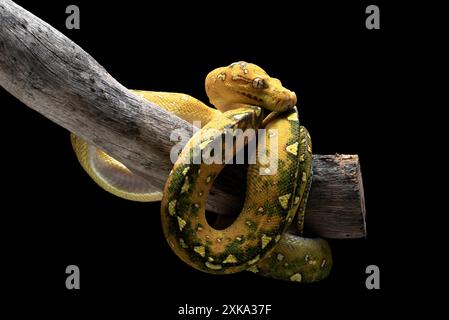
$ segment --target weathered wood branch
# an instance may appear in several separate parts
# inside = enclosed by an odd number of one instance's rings
[[[150,181],[157,188],[161,189],[172,166],[169,157],[170,150],[173,145],[169,133],[176,129],[183,138],[190,137],[192,127],[186,122],[159,108],[155,105],[132,93],[119,83],[87,53],[57,30],[9,0],[0,0],[0,85],[26,105],[58,124],[108,153],[126,165],[133,171]],[[313,185],[306,215],[306,228],[317,235],[332,238],[356,238],[365,236],[365,211],[360,167],[357,156],[338,156],[315,156]],[[208,209],[218,213],[232,212],[242,202],[244,181],[243,167],[235,166],[228,169],[220,176],[208,201]]]

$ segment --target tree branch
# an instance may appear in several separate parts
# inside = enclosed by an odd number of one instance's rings
[[[11,1],[0,0],[0,85],[26,105],[92,144],[102,149],[127,166],[134,172],[150,181],[155,187],[161,189],[172,166],[169,155],[173,143],[169,133],[176,129],[183,139],[191,136],[191,125],[142,98],[132,93],[119,83],[87,53],[57,30]],[[306,229],[318,235],[331,238],[356,238],[365,236],[365,211],[360,167],[357,156],[338,156],[314,156],[314,177],[306,215]],[[241,203],[244,193],[244,167],[232,166],[221,174],[208,200],[208,209],[221,214],[235,211]]]

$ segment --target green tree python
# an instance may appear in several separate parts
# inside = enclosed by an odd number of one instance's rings
[[[260,67],[244,62],[239,62],[213,70],[207,75],[205,83],[206,92],[214,109],[187,94],[132,90],[150,101],[189,122],[199,124],[200,128],[183,148],[169,175],[162,193],[154,189],[149,182],[135,175],[122,164],[105,153],[72,134],[71,139],[73,148],[82,167],[99,186],[117,196],[134,201],[161,201],[161,218],[163,231],[169,245],[178,257],[191,266],[201,271],[214,274],[228,274],[247,270],[265,276],[289,281],[306,282],[318,281],[328,276],[332,265],[332,257],[329,245],[324,239],[303,237],[304,214],[312,175],[312,148],[310,136],[306,128],[300,125],[296,104],[297,100],[295,93],[283,87],[279,80],[271,77]],[[266,153],[265,159],[257,157],[255,163],[248,165],[246,195],[242,210],[233,223],[222,230],[217,229],[207,223],[205,208],[206,200],[213,182],[225,165],[238,152],[236,144],[228,145],[222,142],[230,137],[235,143],[238,130],[263,128],[268,136],[277,136],[277,150],[270,145],[270,139],[258,139],[258,148],[265,147]],[[220,161],[206,163],[207,150],[218,144],[221,149]],[[273,160],[277,160],[277,170],[271,175],[266,164]],[[264,119],[264,112],[272,112]],[[201,161],[193,161],[195,157],[200,157]]]

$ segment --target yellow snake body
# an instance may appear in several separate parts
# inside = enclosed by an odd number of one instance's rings
[[[184,94],[146,91],[133,91],[165,109],[190,122],[201,121],[201,129],[194,135],[181,152],[167,180],[162,194],[143,179],[135,176],[124,165],[72,134],[72,144],[80,162],[89,175],[104,189],[118,196],[135,201],[161,201],[161,217],[164,234],[171,248],[183,261],[195,268],[208,273],[225,274],[247,270],[266,276],[289,281],[310,282],[325,278],[330,272],[332,261],[330,249],[325,239],[301,238],[306,203],[311,181],[311,167],[312,155],[310,135],[304,127],[300,126],[294,93],[284,88],[279,80],[271,77],[259,66],[242,62],[213,70],[206,78],[206,91],[211,102],[218,110],[212,109],[196,99]],[[205,215],[205,204],[212,184],[224,166],[238,150],[238,143],[227,145],[223,141],[238,141],[238,130],[262,128],[277,138],[277,150],[273,150],[268,138],[257,142],[264,145],[268,151],[264,160],[278,161],[277,171],[270,175],[268,164],[257,157],[256,164],[248,165],[246,196],[242,210],[234,222],[221,231],[208,224]],[[204,158],[217,157],[209,151],[219,145],[221,163],[209,163]],[[264,121],[264,110],[273,111]],[[288,229],[295,219],[296,227]],[[200,157],[202,161],[196,162],[192,159]]]
[[[90,145],[82,139],[71,133],[71,140],[73,148],[78,159],[83,168],[96,183],[105,190],[117,196],[128,200],[144,202],[160,201],[162,198],[162,192],[158,189],[154,187],[146,180],[134,174],[120,162],[114,159],[101,150]],[[200,101],[186,94],[166,92],[158,92],[135,90],[129,90],[158,105],[190,123],[197,123],[206,124],[220,111],[211,108]]]

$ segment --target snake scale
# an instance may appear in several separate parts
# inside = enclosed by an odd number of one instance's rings
[[[205,83],[206,92],[214,109],[187,94],[131,90],[137,94],[191,123],[195,122],[201,128],[183,148],[169,175],[162,193],[145,180],[135,175],[122,164],[105,153],[72,134],[72,145],[81,165],[93,180],[101,187],[117,196],[134,201],[161,201],[161,218],[163,231],[169,245],[179,258],[196,269],[213,274],[227,274],[248,270],[264,276],[288,281],[311,282],[320,280],[328,276],[332,265],[332,255],[327,241],[319,238],[306,238],[302,236],[305,209],[312,176],[312,148],[310,136],[306,128],[300,125],[296,104],[297,100],[295,93],[283,87],[279,80],[271,77],[261,68],[256,65],[244,62],[237,62],[228,66],[215,69],[207,75]],[[225,165],[238,152],[236,144],[229,146],[222,142],[229,138],[235,142],[238,130],[255,129],[264,128],[269,136],[277,136],[277,150],[273,150],[267,138],[258,140],[258,149],[263,143],[267,151],[264,161],[258,157],[254,164],[248,165],[246,195],[242,210],[234,222],[223,230],[216,229],[206,221],[205,204],[213,182]],[[204,160],[207,149],[218,145],[221,149],[220,157],[221,161],[208,163]],[[272,175],[266,161],[278,161],[277,170]],[[191,161],[198,156],[203,157],[202,161]],[[264,118],[264,112],[270,112],[269,116]]]

